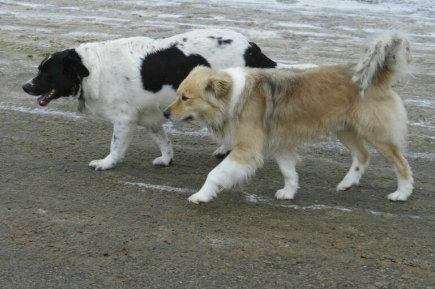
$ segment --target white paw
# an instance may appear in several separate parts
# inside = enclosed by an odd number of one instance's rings
[[[406,201],[408,198],[412,193],[412,190],[410,193],[404,192],[398,190],[398,191],[395,192],[388,195],[387,198],[392,201]]]
[[[227,155],[232,151],[228,149],[223,145],[217,149],[213,152],[213,156],[217,158],[223,158],[227,156]]]
[[[338,184],[336,188],[337,191],[346,191],[350,189],[353,185],[358,185],[359,183],[359,181],[352,180],[350,179],[346,179],[346,178]]]
[[[294,190],[290,190],[283,189],[279,190],[275,193],[275,197],[278,199],[294,199],[294,196],[296,192]]]
[[[95,169],[96,170],[106,170],[110,169],[114,167],[116,163],[111,159],[106,158],[104,159],[98,160],[94,160],[89,163],[89,166]]]
[[[199,192],[192,195],[188,198],[188,201],[195,204],[205,203],[210,202],[213,198],[213,196],[212,195],[201,192]]]
[[[165,157],[165,159],[163,156],[159,157],[153,160],[153,165],[160,166],[168,166],[172,163],[173,159],[170,157]]]

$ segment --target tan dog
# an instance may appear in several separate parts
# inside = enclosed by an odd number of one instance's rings
[[[371,144],[393,167],[397,175],[398,183],[397,191],[388,195],[388,199],[395,201],[404,201],[412,194],[413,186],[412,173],[407,161],[402,155],[401,151],[407,131],[407,115],[401,99],[392,89],[391,85],[398,76],[406,74],[411,58],[409,43],[406,38],[391,33],[374,40],[358,63],[308,69],[300,72],[275,69],[260,69],[238,68],[222,70],[214,70],[204,67],[196,67],[181,84],[178,90],[178,98],[163,114],[172,121],[184,121],[195,120],[206,126],[214,137],[233,149],[226,159],[210,172],[201,190],[189,198],[192,203],[209,202],[223,189],[228,189],[248,179],[263,162],[264,156],[273,156],[277,161],[285,180],[284,188],[276,192],[277,199],[293,199],[298,187],[298,178],[295,168],[298,158],[296,150],[298,145],[328,132],[334,132],[340,141],[350,150],[353,161],[349,171],[337,187],[338,191],[349,189],[353,185],[358,184],[368,164],[369,154],[364,145],[363,140]]]

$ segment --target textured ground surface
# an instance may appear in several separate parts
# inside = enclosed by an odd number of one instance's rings
[[[434,4],[422,1],[387,1],[381,4],[369,4],[377,1],[307,1],[192,1],[43,1],[0,1],[0,288],[311,288],[435,288],[435,182],[434,178],[435,104],[435,33]],[[144,129],[138,130],[124,163],[109,171],[97,172],[87,167],[88,161],[104,157],[108,152],[112,125],[103,121],[83,116],[76,112],[77,103],[64,100],[53,101],[47,109],[38,108],[35,98],[23,94],[21,87],[36,71],[38,64],[47,54],[87,42],[130,36],[162,37],[204,27],[228,27],[243,33],[260,45],[271,58],[286,63],[313,63],[325,65],[356,60],[368,38],[383,29],[392,28],[407,32],[412,38],[415,78],[396,88],[404,100],[409,114],[409,141],[406,155],[414,171],[415,193],[406,203],[390,203],[385,196],[394,191],[396,184],[394,173],[381,157],[373,152],[370,166],[360,185],[346,192],[336,193],[335,188],[350,166],[350,155],[335,139],[327,138],[300,149],[303,161],[298,167],[301,187],[295,201],[278,201],[273,199],[274,192],[284,184],[276,164],[269,160],[249,185],[222,193],[214,202],[198,206],[187,203],[186,198],[201,186],[210,170],[220,162],[211,155],[216,146],[199,127],[168,127],[176,158],[174,164],[167,168],[153,167],[150,162],[159,154],[157,146],[149,139]]]

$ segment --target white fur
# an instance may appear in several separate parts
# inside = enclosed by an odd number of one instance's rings
[[[103,159],[91,161],[88,165],[95,168],[95,170],[105,170],[113,168],[117,163],[123,160],[127,149],[132,139],[135,127],[135,126],[130,123],[124,122],[114,122],[114,130],[111,143],[110,154]]]
[[[243,67],[238,67],[234,68],[231,68],[223,70],[228,73],[231,77],[232,81],[232,88],[233,88],[229,110],[229,115],[233,115],[234,109],[236,105],[239,101],[240,96],[242,93],[245,86],[246,78],[246,73],[243,69]],[[222,141],[222,145],[212,155],[219,157],[228,154],[231,150],[233,144],[230,139],[223,139],[221,140],[215,137],[218,141]],[[227,134],[230,135],[232,134]]]
[[[293,199],[296,192],[298,188],[298,175],[296,171],[296,165],[299,159],[298,155],[297,155],[296,151],[291,151],[287,153],[282,153],[275,155],[275,159],[279,166],[284,178],[285,184],[284,188],[276,192],[275,197],[278,199]]]
[[[176,43],[183,43],[183,47],[177,46],[187,55],[198,54],[205,58],[212,68],[217,69],[241,66],[245,66],[244,53],[250,42],[241,34],[227,29],[204,29],[190,32],[163,39],[152,39],[145,37],[139,37],[120,39],[97,43],[88,43],[80,45],[76,50],[90,74],[82,80],[82,95],[85,100],[86,112],[108,120],[114,124],[114,131],[109,155],[105,159],[91,161],[89,165],[97,170],[104,170],[112,168],[123,159],[130,143],[136,126],[140,125],[149,129],[150,135],[160,148],[162,156],[154,160],[152,164],[168,166],[173,157],[171,145],[163,130],[162,125],[166,120],[163,116],[163,110],[176,99],[176,91],[168,84],[156,93],[143,89],[140,71],[142,60],[147,54],[170,47]],[[231,46],[227,45],[216,46],[216,40],[210,39],[210,35],[232,40]],[[75,97],[80,96],[79,91]],[[127,77],[130,82],[125,82]]]
[[[92,161],[89,165],[98,170],[104,170],[112,168],[123,159],[130,143],[136,126],[141,125],[147,128],[153,140],[159,145],[162,155],[152,162],[156,165],[168,165],[173,157],[172,147],[162,127],[165,121],[162,112],[176,97],[176,92],[171,86],[165,85],[157,94],[143,89],[140,71],[141,63],[146,54],[169,47],[177,42],[183,42],[184,46],[182,50],[186,55],[195,54],[200,54],[215,68],[225,68],[231,66],[244,66],[243,54],[249,44],[246,38],[240,34],[230,30],[205,29],[156,40],[144,37],[128,38],[97,43],[90,43],[79,46],[76,50],[81,57],[84,64],[90,71],[90,76],[83,79],[82,86],[87,112],[111,121],[114,127],[110,153],[105,159]],[[216,48],[214,40],[207,38],[211,35],[232,39],[231,52],[223,46]],[[130,80],[129,84],[124,81],[127,76]],[[183,38],[188,39],[184,43]]]
[[[409,64],[411,60],[410,46],[407,38],[397,33],[390,32],[377,37],[371,42],[364,55],[360,59],[355,69],[355,74],[351,80],[355,83],[359,83],[360,89],[360,96],[364,98],[364,91],[370,86],[374,79],[380,72],[380,70],[386,66],[393,70],[393,84],[401,78],[409,74]]]
[[[52,55],[49,55],[40,65],[42,67],[50,58],[51,60]]]
[[[337,187],[337,191],[344,191],[349,189],[354,185],[358,185],[364,173],[365,167],[367,167],[359,163],[357,156],[352,158],[352,163],[351,167],[346,175],[343,180],[339,183]]]
[[[169,164],[173,158],[173,150],[171,144],[171,143],[167,138],[166,132],[165,131],[161,125],[159,128],[149,128],[148,132],[150,136],[156,144],[158,144],[162,154],[162,156],[157,158],[153,160],[153,165],[157,165],[164,166]]]
[[[311,68],[318,67],[318,65],[312,64],[296,64],[292,65],[286,64],[278,63],[276,68],[291,69],[298,69],[303,70]]]
[[[231,160],[227,157],[215,168],[208,174],[206,181],[203,186],[199,191],[188,198],[189,201],[196,204],[208,202],[215,198],[219,192],[223,189],[230,189],[236,185],[248,180],[254,173],[256,169],[256,167],[252,165],[239,164],[239,163]]]
[[[243,91],[244,87],[245,87],[246,75],[245,71],[241,68],[240,67],[236,68],[232,68],[224,70],[226,72],[231,75],[232,81],[232,86],[233,90],[232,92],[230,106],[229,111],[229,115],[232,115],[235,106],[239,101],[240,96]]]
[[[34,86],[33,79],[35,78],[30,78],[32,79],[29,79],[27,83],[24,85],[29,84],[32,88]],[[39,76],[40,73],[38,73],[35,77]]]
[[[388,195],[387,198],[392,201],[406,201],[412,193],[413,191],[413,183],[414,181],[412,177],[408,180],[407,180],[402,177],[396,172],[397,177],[398,181],[398,188],[395,192]]]
[[[110,169],[123,159],[132,137],[135,127],[141,125],[148,128],[151,136],[158,144],[163,155],[152,162],[158,165],[169,165],[173,155],[171,145],[164,132],[162,126],[164,119],[162,112],[176,97],[176,91],[169,85],[164,86],[159,92],[155,93],[143,89],[140,71],[141,61],[148,53],[169,47],[176,42],[181,42],[185,38],[189,39],[184,44],[184,52],[187,56],[192,53],[199,54],[206,57],[207,61],[214,67],[219,68],[231,65],[244,65],[243,53],[248,45],[246,38],[235,32],[228,30],[199,30],[163,39],[155,40],[143,37],[128,38],[98,43],[83,44],[76,49],[90,73],[89,77],[84,78],[82,85],[87,112],[111,121],[114,126],[114,137],[112,137],[111,152],[105,159],[92,161],[89,165],[98,170]],[[207,37],[211,34],[233,39],[237,53],[230,53],[224,48],[215,48]],[[130,79],[129,85],[125,81],[125,76]],[[114,139],[120,139],[118,144],[114,144]],[[159,132],[155,135],[153,131]]]

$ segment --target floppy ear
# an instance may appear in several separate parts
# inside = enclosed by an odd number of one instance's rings
[[[217,99],[218,98],[224,96],[229,90],[232,84],[232,80],[231,77],[221,74],[216,74],[209,77],[208,82],[208,86],[214,93]]]
[[[73,49],[69,49],[67,56],[64,59],[64,65],[67,67],[71,67],[77,75],[81,78],[89,76],[89,72],[87,68],[84,66],[80,57],[77,52]]]

